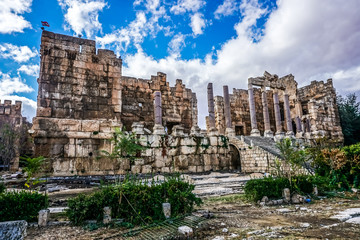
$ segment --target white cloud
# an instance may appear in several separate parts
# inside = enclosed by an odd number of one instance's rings
[[[169,17],[166,13],[165,7],[161,5],[159,0],[149,0],[147,1],[140,1],[134,2],[134,5],[144,4],[145,10],[136,12],[136,17],[130,24],[123,28],[114,30],[112,33],[107,34],[102,37],[96,37],[96,41],[102,46],[100,47],[105,47],[108,45],[115,45],[115,51],[119,56],[121,52],[125,52],[130,44],[134,45],[137,49],[142,50],[141,44],[144,40],[145,37],[150,36],[155,37],[159,31],[164,31],[165,35],[169,35],[169,27],[165,27],[159,24],[159,19],[169,20]]]
[[[157,61],[140,51],[134,55],[126,56],[124,61],[127,65],[123,70],[125,75],[147,78],[159,71],[167,73],[169,82],[173,85],[176,78],[181,78],[198,96],[200,126],[205,127],[204,119],[207,114],[206,86],[207,82],[214,82],[215,94],[222,94],[222,85],[228,84],[230,88],[246,88],[248,78],[262,75],[265,70],[283,76],[291,72],[299,83],[299,87],[309,84],[312,79],[325,80],[332,77],[337,91],[342,92],[351,89],[355,92],[360,90],[359,82],[360,54],[360,16],[358,12],[358,0],[335,0],[325,5],[322,0],[299,0],[287,1],[281,0],[277,2],[278,7],[269,16],[261,35],[254,28],[257,22],[268,10],[263,8],[254,0],[244,0],[240,7],[242,17],[234,27],[237,34],[222,45],[221,49],[216,52],[216,60],[210,52],[205,59],[194,59],[186,61],[170,56]]]
[[[25,62],[29,60],[29,59],[38,55],[38,53],[36,49],[31,50],[28,46],[18,46],[8,43],[2,43],[4,44],[0,44],[0,58],[11,59],[15,60],[17,62]]]
[[[35,115],[37,105],[36,101],[29,99],[25,97],[14,95],[14,93],[27,93],[32,92],[35,90],[29,86],[24,82],[22,80],[20,77],[16,77],[12,78],[9,74],[5,74],[1,72],[0,73],[0,98],[3,102],[3,100],[22,101],[23,105],[22,110],[22,115],[28,119],[30,121]]]
[[[71,28],[77,35],[85,32],[86,36],[90,38],[97,32],[102,30],[102,26],[98,19],[99,17],[99,11],[102,11],[105,6],[108,4],[103,1],[105,0],[58,0],[59,4],[66,13],[64,14],[65,22],[70,26],[65,26],[65,29],[68,30]]]
[[[31,24],[23,16],[19,15],[31,11],[32,0],[0,0],[0,33],[5,34],[16,32],[22,32],[26,28],[31,28]]]
[[[177,56],[175,57],[180,57],[180,53],[185,46],[185,41],[186,35],[184,35],[180,33],[179,33],[175,35],[169,43],[168,46],[168,52],[172,55]]]
[[[40,66],[36,64],[32,65],[22,65],[18,70],[18,72],[23,72],[28,75],[31,76],[33,76],[38,77],[39,75]]]
[[[195,12],[199,11],[202,7],[206,5],[206,2],[202,0],[178,0],[176,5],[172,6],[170,10],[173,13],[177,15],[186,13],[187,12]]]
[[[195,14],[191,16],[191,20],[190,24],[189,24],[192,29],[193,32],[195,36],[203,34],[203,27],[204,29],[206,24],[204,19],[203,18],[203,14],[199,13],[195,13]]]
[[[224,0],[223,4],[219,5],[215,12],[214,13],[216,19],[220,19],[223,16],[229,16],[233,14],[238,10],[238,5],[236,1],[234,0]]]

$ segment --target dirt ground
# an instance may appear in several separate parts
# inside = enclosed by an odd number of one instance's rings
[[[313,201],[307,204],[293,205],[268,206],[262,207],[250,203],[245,200],[242,194],[236,194],[227,196],[213,197],[208,197],[204,200],[204,204],[196,210],[198,213],[207,212],[212,213],[213,217],[202,223],[199,227],[194,229],[194,239],[209,239],[213,240],[230,239],[360,239],[360,224],[347,223],[331,217],[346,209],[356,208],[360,208],[360,195],[351,195],[352,199],[338,198],[329,198]],[[26,239],[49,239],[53,240],[62,239],[105,239],[118,233],[125,230],[117,228],[101,228],[91,231],[82,227],[67,226],[49,226],[44,228],[32,227],[28,227],[28,235]],[[62,217],[54,215],[51,220]]]
[[[233,196],[216,197],[207,199],[202,209],[206,209],[213,213],[215,217],[207,222],[207,227],[198,231],[195,236],[199,239],[297,239],[360,239],[360,225],[342,222],[337,219],[332,219],[331,217],[346,209],[360,207],[360,200],[353,200],[341,198],[333,198],[313,201],[313,203],[297,205],[288,205],[265,207],[261,207],[248,203],[243,200],[243,195],[231,195]]]

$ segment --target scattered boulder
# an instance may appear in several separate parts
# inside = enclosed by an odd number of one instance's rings
[[[22,240],[27,236],[26,231],[28,223],[27,222],[23,220],[18,220],[20,221],[12,221],[4,222],[0,222],[0,235],[1,239],[13,239]]]
[[[193,233],[193,229],[187,226],[181,226],[179,227],[178,228],[178,233],[182,236],[180,237],[185,237],[187,238],[192,237]]]
[[[304,203],[305,201],[305,197],[300,195],[296,193],[291,197],[291,202],[294,204]]]
[[[41,226],[47,226],[48,221],[50,216],[50,210],[48,209],[44,209],[39,211],[38,220],[38,225]]]
[[[290,202],[291,198],[290,200],[291,197],[290,190],[289,188],[285,188],[284,190],[283,188],[283,192],[282,196],[284,200],[286,203]]]

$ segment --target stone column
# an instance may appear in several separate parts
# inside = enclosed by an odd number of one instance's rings
[[[270,122],[268,106],[267,95],[266,90],[264,87],[262,90],[262,104],[263,108],[264,126],[264,137],[273,137],[273,132],[271,131]]]
[[[297,116],[296,119],[296,138],[302,138],[303,136],[303,132],[302,127],[301,120],[299,116]]]
[[[210,133],[214,133],[216,132],[215,121],[215,115],[214,104],[213,87],[212,83],[209,83],[207,87],[208,101],[208,110],[209,114],[208,119],[209,127],[208,132]]]
[[[293,136],[294,134],[292,129],[292,125],[290,111],[289,97],[287,93],[284,93],[284,110],[286,123],[287,129],[286,135],[289,136]]]
[[[273,93],[274,107],[275,116],[276,128],[276,134],[275,134],[280,140],[284,135],[284,134],[282,130],[281,118],[280,111],[279,102],[278,93],[276,92]]]
[[[251,134],[249,135],[254,136],[260,136],[260,133],[258,129],[257,128],[256,113],[254,97],[253,92],[253,87],[251,83],[250,82],[248,86],[249,104],[250,111],[251,129],[252,127]]]
[[[226,126],[226,132],[225,130],[226,135],[234,137],[235,136],[235,132],[233,128],[232,130],[231,113],[231,111],[229,93],[228,87],[226,84],[224,87],[223,85],[224,103],[224,110]]]
[[[198,125],[198,115],[197,102],[196,93],[192,93],[191,105],[192,113],[192,121],[191,134],[194,135],[199,135],[201,130]]]
[[[166,133],[165,132],[163,125],[162,127],[162,115],[161,96],[161,92],[159,91],[155,91],[154,96],[154,109],[155,119],[155,123],[153,131],[154,134],[158,134],[162,135]]]

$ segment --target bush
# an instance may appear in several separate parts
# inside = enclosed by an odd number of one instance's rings
[[[155,182],[146,182],[137,180],[127,179],[121,184],[103,187],[99,191],[87,196],[81,194],[75,198],[68,200],[68,209],[66,213],[70,221],[75,225],[81,225],[86,220],[91,220],[95,219],[100,223],[103,218],[103,209],[106,205],[112,208],[112,218],[122,218],[127,222],[134,224],[145,224],[164,220],[162,209],[162,203],[167,202],[171,203],[171,210],[172,218],[183,214],[190,213],[193,209],[195,204],[200,205],[202,200],[196,197],[192,192],[195,186],[183,181],[179,176],[167,178],[162,184],[155,184]]]
[[[7,192],[0,194],[0,222],[4,221],[25,220],[29,222],[33,221],[37,221],[38,213],[41,209],[47,208],[48,202],[47,196],[34,192],[22,191],[18,192],[10,191],[12,192]]]
[[[311,194],[313,191],[313,184],[312,180],[313,180],[311,176],[301,175],[297,176],[294,176],[292,179],[292,189],[293,191],[297,191],[301,193]]]
[[[6,187],[4,183],[0,182],[0,194],[4,193],[6,189]]]
[[[246,198],[252,201],[256,201],[261,200],[262,196],[266,196],[270,198],[281,198],[282,196],[282,192],[284,188],[290,188],[290,183],[288,179],[286,178],[279,178],[265,177],[267,178],[259,179],[255,179],[249,180],[246,184],[244,189]]]

